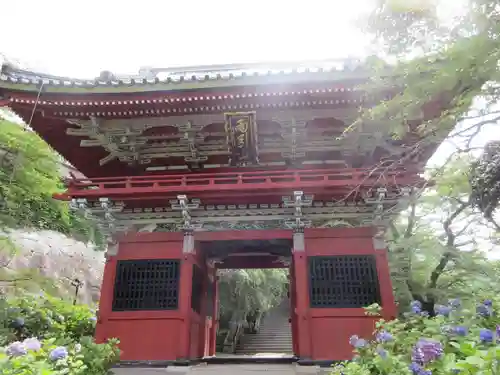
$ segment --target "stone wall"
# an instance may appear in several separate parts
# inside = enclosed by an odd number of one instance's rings
[[[52,278],[61,290],[61,294],[73,295],[75,290],[71,285],[71,281],[76,278],[83,282],[79,295],[80,301],[86,303],[98,302],[99,293],[104,265],[104,252],[95,250],[93,245],[74,240],[60,233],[52,231],[12,230],[5,233],[15,245],[18,250],[8,267],[14,270],[38,269],[40,274]]]

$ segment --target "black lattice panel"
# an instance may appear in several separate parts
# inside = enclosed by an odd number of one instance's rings
[[[117,262],[113,304],[113,311],[165,310],[174,310],[178,308],[178,301],[180,264],[179,260],[167,259],[161,259],[157,260],[126,260]]]
[[[309,257],[310,303],[311,307],[316,308],[362,308],[370,305],[374,303],[381,303],[379,285],[375,257],[370,255],[358,255],[356,256],[328,256],[330,257],[317,256]]]

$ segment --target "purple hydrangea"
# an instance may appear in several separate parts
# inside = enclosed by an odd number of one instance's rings
[[[411,363],[409,367],[409,368],[413,375],[432,375],[432,371],[430,370],[426,370],[416,363]]]
[[[411,307],[412,312],[416,314],[420,314],[422,311],[422,303],[419,301],[416,300],[412,301],[410,305]]]
[[[483,300],[483,305],[490,307],[492,307],[493,303],[492,300],[488,299],[484,301]]]
[[[26,354],[27,354],[27,349],[24,343],[18,341],[11,343],[6,349],[6,354],[9,356],[13,357],[22,356]]]
[[[385,331],[381,331],[376,334],[376,340],[381,343],[383,343],[388,342],[393,340],[393,337],[389,332]]]
[[[362,348],[366,346],[368,343],[365,339],[361,338],[358,337],[360,336],[354,335],[350,337],[349,342],[352,346],[358,349],[358,348]]]
[[[38,351],[41,349],[41,345],[40,341],[36,338],[28,338],[23,341],[23,343],[28,351]]]
[[[481,342],[486,343],[490,343],[493,341],[494,335],[493,331],[492,331],[488,329],[481,329],[479,334]]]
[[[441,357],[443,353],[443,348],[441,343],[437,341],[426,339],[420,339],[416,344],[413,349],[412,356],[412,361],[418,364],[424,365],[437,359]]]
[[[64,347],[57,347],[50,352],[49,358],[53,361],[54,361],[66,358],[68,356],[68,352],[66,348]]]
[[[448,317],[450,314],[452,310],[453,309],[449,306],[439,305],[435,305],[434,310],[437,316],[438,315]]]
[[[452,308],[456,309],[461,307],[461,303],[460,299],[456,298],[457,299],[452,299],[448,301],[448,305]]]
[[[497,340],[500,340],[500,325],[497,325],[496,328],[496,332]]]

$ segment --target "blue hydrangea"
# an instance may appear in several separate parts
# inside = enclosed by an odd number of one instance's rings
[[[488,329],[481,329],[479,334],[481,342],[486,343],[490,343],[493,341],[494,335],[493,331],[492,331]]]
[[[387,359],[388,353],[385,349],[381,348],[377,348],[377,353],[380,357],[385,359],[386,357]]]
[[[41,345],[40,341],[36,338],[28,338],[23,341],[23,343],[28,351],[38,351],[41,349]]]
[[[367,340],[363,339],[358,337],[360,336],[354,335],[350,337],[349,342],[352,346],[358,349],[361,348],[365,347],[368,343]]]
[[[388,342],[393,340],[393,337],[389,332],[385,331],[381,331],[376,334],[376,340],[381,343],[383,343]]]
[[[23,318],[19,317],[13,320],[10,325],[11,327],[12,328],[17,329],[21,329],[25,324],[25,320]]]
[[[461,326],[457,326],[453,328],[453,333],[459,336],[466,336],[468,334],[468,330],[467,327]]]
[[[477,314],[483,317],[491,317],[493,313],[491,306],[484,304],[482,304],[478,306],[477,305],[476,310]]]
[[[484,301],[483,302],[483,303],[485,306],[492,307],[493,303],[492,300],[488,299]]]
[[[416,344],[412,352],[412,361],[418,364],[424,365],[437,359],[441,357],[443,353],[443,348],[441,343],[437,341],[426,339],[420,339]]]
[[[449,306],[439,305],[435,305],[434,310],[437,316],[438,315],[448,317],[450,314],[452,310],[453,309]]]
[[[461,303],[460,299],[456,298],[457,299],[452,299],[448,301],[448,305],[453,308],[456,309],[461,307]]]
[[[411,305],[411,308],[412,312],[416,314],[420,314],[422,311],[422,303],[420,301],[414,300],[416,301],[412,301],[410,307]]]
[[[7,346],[6,350],[6,354],[9,356],[14,357],[22,356],[26,354],[27,354],[27,349],[24,343],[17,341],[16,341]]]
[[[68,356],[68,352],[66,348],[64,347],[57,347],[50,352],[49,358],[53,361],[54,361],[66,358]]]

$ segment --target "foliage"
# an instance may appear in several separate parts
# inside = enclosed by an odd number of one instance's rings
[[[104,243],[97,227],[77,213],[70,211],[67,204],[53,199],[51,195],[62,190],[60,171],[60,164],[58,156],[42,139],[33,132],[24,129],[19,125],[0,119],[0,201],[1,207],[0,224],[4,226],[23,226],[44,229],[53,230],[85,240],[91,240],[100,245]]]
[[[2,374],[17,375],[34,373],[39,374],[82,374],[97,375],[108,374],[110,368],[119,358],[118,342],[114,339],[104,344],[95,344],[92,338],[95,327],[95,311],[84,305],[74,305],[67,301],[61,300],[45,295],[32,296],[27,295],[22,298],[13,298],[3,301],[0,307],[1,315],[0,347],[0,370]]]
[[[491,220],[495,211],[499,204],[500,200],[500,142],[491,142],[485,147],[485,151],[481,158],[472,165],[470,177],[470,182],[472,190],[471,197],[472,203],[479,208],[486,218]]]
[[[220,312],[221,328],[226,328],[227,324],[232,318],[234,312],[244,312],[251,315],[257,311],[265,312],[282,301],[286,294],[286,287],[288,282],[286,270],[282,269],[243,269],[241,270],[232,270],[220,271],[219,291],[220,301]]]
[[[496,123],[500,117],[497,104],[499,92],[497,83],[499,76],[498,64],[500,57],[500,25],[497,21],[499,13],[497,2],[492,0],[463,0],[452,6],[443,1],[425,1],[379,0],[376,8],[362,19],[362,28],[373,38],[374,53],[390,63],[391,74],[387,74],[387,64],[374,64],[372,89],[377,90],[398,87],[397,93],[372,108],[366,109],[357,125],[375,120],[382,121],[400,138],[415,131],[422,139],[409,149],[404,149],[402,156],[419,154],[432,144],[439,143],[459,122],[470,121],[469,130]],[[424,112],[424,122],[416,129],[409,117]],[[482,101],[477,111],[471,112],[471,104],[478,104],[478,97]],[[441,110],[436,110],[436,106],[431,106],[430,102],[439,103]]]
[[[407,314],[405,318],[388,322],[382,321],[377,323],[374,341],[352,336],[350,342],[354,348],[356,355],[354,361],[337,365],[331,373],[348,375],[391,374],[425,375],[456,374],[496,374],[500,369],[500,318],[498,308],[500,300],[476,299],[480,303],[461,306],[460,300],[454,298],[445,305],[436,306],[436,317],[431,318],[423,311],[420,302],[416,301],[412,304],[412,312]],[[372,314],[377,309],[373,306],[369,310]]]
[[[2,319],[5,323],[3,328],[0,332],[0,345],[5,345],[6,343],[31,337],[60,339],[67,338],[77,341],[79,337],[93,336],[95,327],[95,312],[85,305],[73,305],[68,301],[52,297],[44,294],[35,296],[31,295],[24,295],[20,297],[15,297],[7,299]]]
[[[488,259],[484,251],[491,242],[488,237],[489,229],[488,224],[474,208],[469,198],[470,190],[467,173],[471,162],[469,158],[458,158],[449,162],[435,171],[430,171],[434,184],[423,191],[419,199],[415,197],[410,203],[410,209],[402,215],[394,222],[388,235],[389,256],[396,297],[402,310],[407,309],[411,300],[417,300],[421,302],[428,313],[432,315],[435,302],[455,296],[463,299],[479,291],[499,291],[500,279],[497,262]]]

